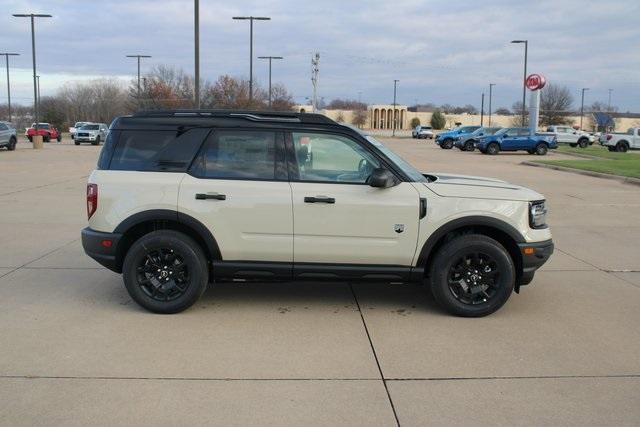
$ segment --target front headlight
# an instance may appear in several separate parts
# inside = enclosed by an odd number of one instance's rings
[[[529,202],[529,219],[530,227],[534,229],[539,229],[547,227],[546,220],[547,211],[546,204],[546,200],[540,201]]]

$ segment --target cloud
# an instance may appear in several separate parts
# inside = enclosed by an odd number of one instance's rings
[[[357,98],[359,91],[368,102],[390,102],[394,79],[400,79],[398,95],[401,103],[426,102],[459,104],[478,103],[489,82],[496,83],[494,105],[509,106],[521,96],[523,46],[508,43],[515,38],[529,39],[529,71],[545,74],[549,81],[569,86],[577,96],[581,87],[590,87],[589,100],[606,99],[609,87],[614,89],[614,102],[624,110],[640,111],[640,58],[635,54],[640,28],[628,19],[640,13],[640,2],[627,0],[605,2],[572,0],[556,1],[484,1],[430,2],[415,0],[340,0],[306,1],[274,0],[231,2],[201,0],[201,75],[212,80],[222,73],[248,77],[248,21],[232,21],[232,16],[250,14],[271,16],[271,21],[254,23],[254,55],[282,55],[286,60],[274,63],[274,80],[284,82],[301,102],[311,93],[310,62],[312,51],[321,53],[320,94],[326,98],[343,97]],[[33,94],[30,79],[31,53],[28,20],[11,17],[10,13],[35,11],[51,13],[55,18],[37,21],[38,72],[42,75],[41,87],[43,94],[53,93],[64,81],[99,76],[117,76],[124,79],[135,74],[135,62],[124,55],[139,53],[153,55],[151,59],[143,61],[143,71],[156,64],[174,65],[189,71],[193,69],[193,2],[189,0],[18,1],[7,0],[3,9],[6,13],[0,17],[0,35],[5,49],[21,52],[22,56],[13,60],[14,98],[27,104]],[[267,77],[266,62],[254,60],[254,77],[264,84]]]

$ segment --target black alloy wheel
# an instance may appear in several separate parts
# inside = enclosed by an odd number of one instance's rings
[[[496,155],[499,153],[500,149],[499,145],[497,143],[493,142],[488,145],[486,149],[486,152],[491,155]]]
[[[469,141],[465,143],[465,149],[464,151],[472,152],[475,150],[475,146],[473,142],[471,141]]]
[[[180,297],[186,292],[190,284],[189,270],[183,258],[172,249],[165,247],[162,247],[148,251],[145,257],[141,259],[136,270],[137,274],[137,281],[138,285],[145,294],[155,300],[160,301],[170,301]]]
[[[548,149],[547,145],[543,143],[540,143],[536,146],[535,151],[537,155],[546,155],[548,151]]]
[[[448,286],[450,291],[457,300],[465,304],[474,305],[485,303],[496,295],[499,285],[499,276],[500,272],[496,262],[490,255],[480,252],[470,252],[463,254],[457,258],[451,266],[448,273]]]
[[[587,148],[589,142],[587,138],[583,138],[578,141],[578,143],[579,147],[585,149],[583,148]]]

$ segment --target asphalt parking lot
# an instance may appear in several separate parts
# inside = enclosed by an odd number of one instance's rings
[[[22,141],[15,152],[0,152],[0,424],[163,424],[373,425],[480,424],[637,425],[640,415],[640,187],[614,181],[518,164],[534,156],[515,152],[493,156],[439,149],[430,141],[395,139],[387,144],[422,170],[497,177],[530,187],[548,196],[556,253],[531,284],[490,317],[478,319],[455,318],[441,312],[420,286],[335,283],[220,284],[208,291],[197,305],[182,314],[167,316],[150,314],[131,302],[119,275],[102,268],[82,252],[78,232],[86,225],[85,181],[95,163],[100,147],[48,144],[38,152]]]

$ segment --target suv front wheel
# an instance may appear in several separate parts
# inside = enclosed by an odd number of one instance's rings
[[[153,312],[167,314],[180,312],[188,308],[197,301],[206,289],[208,282],[208,270],[206,257],[202,249],[193,239],[182,233],[170,230],[158,230],[143,236],[134,243],[126,254],[123,267],[123,279],[128,292],[137,303],[146,309]]]
[[[458,316],[469,317],[479,317],[488,315],[499,309],[509,298],[513,290],[516,276],[514,263],[506,249],[498,242],[493,239],[483,235],[473,234],[466,234],[455,238],[446,243],[437,253],[430,270],[431,290],[436,301],[447,311]]]

